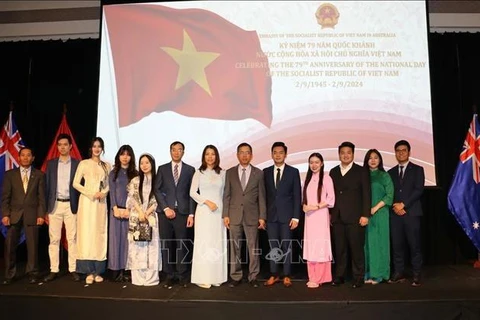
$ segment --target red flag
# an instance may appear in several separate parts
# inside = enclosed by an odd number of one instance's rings
[[[271,86],[268,59],[262,51],[256,31],[246,31],[231,23],[213,12],[201,9],[175,9],[157,5],[135,4],[137,5],[109,5],[104,8],[114,66],[118,103],[119,125],[123,127],[136,122],[154,112],[173,111],[184,116],[229,120],[255,119],[269,127],[272,119]]]
[[[58,151],[57,144],[57,139],[60,134],[67,134],[71,136],[72,142],[72,148],[70,152],[70,156],[81,161],[82,157],[70,129],[66,119],[66,115],[64,112],[61,122],[54,139],[52,144],[46,157],[41,168],[42,172],[46,172],[47,164],[48,161],[57,157],[60,155]],[[68,243],[66,237],[65,225],[63,223],[62,231],[61,242],[65,249],[68,250]],[[47,225],[48,223],[48,216],[46,220]]]
[[[45,159],[41,168],[42,172],[46,172],[46,169],[48,160],[49,160],[60,156],[57,146],[57,139],[60,134],[67,134],[71,136],[72,140],[72,148],[70,153],[71,157],[76,159],[81,160],[82,158],[76,143],[74,139],[66,119],[66,115],[64,112],[61,122],[54,139],[52,144],[49,149],[48,153]]]

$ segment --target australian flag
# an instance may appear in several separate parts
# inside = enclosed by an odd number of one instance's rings
[[[19,152],[20,148],[24,146],[22,139],[18,130],[13,120],[12,110],[10,111],[8,119],[4,126],[0,132],[0,195],[2,192],[4,173],[7,171],[18,167]],[[7,229],[1,222],[0,227],[2,233],[6,238]],[[20,242],[24,242],[25,238],[23,231]],[[1,212],[1,206],[0,208],[0,214]]]
[[[471,123],[464,143],[463,150],[460,155],[460,160],[455,173],[448,195],[448,203],[449,209],[455,217],[467,235],[480,253],[480,139],[480,126],[477,114],[475,114]]]

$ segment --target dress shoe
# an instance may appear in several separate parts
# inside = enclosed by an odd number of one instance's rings
[[[264,281],[264,286],[271,286],[275,284],[275,283],[279,281],[279,277],[277,276],[271,276],[265,283]]]
[[[71,274],[72,279],[74,282],[78,282],[82,280],[81,279],[78,273],[74,272],[69,273]]]
[[[283,285],[288,288],[289,287],[293,286],[292,285],[292,283],[290,277],[284,277],[283,281]]]
[[[179,285],[184,288],[188,288],[189,284],[189,282],[190,281],[186,280],[183,279],[179,281]]]
[[[119,283],[124,281],[124,276],[123,271],[114,271],[113,276],[113,281]]]
[[[259,286],[258,281],[256,280],[253,280],[249,281],[249,284],[254,288],[258,288]]]
[[[173,279],[167,279],[165,283],[163,284],[163,288],[170,289],[173,287],[174,283]]]
[[[44,282],[50,282],[56,279],[58,274],[59,273],[51,272],[50,272],[48,276],[44,278]]]
[[[9,285],[13,283],[13,279],[5,279],[2,283],[2,285]]]
[[[363,286],[363,281],[354,281],[352,285],[352,288],[359,288]]]
[[[344,284],[344,279],[342,278],[336,278],[332,281],[331,285],[334,286],[339,286],[343,284]]]
[[[123,282],[131,282],[131,277],[130,275],[125,273],[123,276]]]
[[[241,284],[241,280],[233,280],[229,282],[229,287],[231,288],[239,286]]]
[[[421,282],[419,277],[414,277],[411,285],[414,287],[418,287],[421,286]]]
[[[29,274],[28,279],[29,284],[34,284],[38,283],[38,279],[37,279],[36,275],[30,275]]]
[[[406,279],[405,278],[402,274],[396,273],[395,273],[393,277],[387,282],[390,283],[401,283],[405,282]]]

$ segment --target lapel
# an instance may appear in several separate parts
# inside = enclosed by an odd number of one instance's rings
[[[70,185],[71,187],[75,176],[76,170],[75,166],[74,165],[75,161],[76,160],[71,157],[70,160]],[[58,161],[56,165],[58,166]],[[55,170],[56,172],[58,171],[56,170]]]
[[[238,163],[238,165],[234,167],[236,169],[232,170],[232,172],[233,175],[232,180],[233,181],[237,184],[237,186],[241,191],[242,189],[242,188],[239,176],[238,170],[240,165]]]
[[[407,179],[410,175],[409,173],[413,168],[410,161],[407,165],[404,169],[403,181],[405,181],[405,179]]]
[[[179,178],[177,186],[180,185],[180,184],[182,180],[186,175],[186,166],[184,162],[182,160],[181,165],[181,171],[179,177]],[[172,176],[173,178],[173,174],[172,172]]]
[[[392,168],[394,174],[393,175],[393,179],[394,185],[398,185],[400,184],[399,173],[399,165],[397,165]]]
[[[245,192],[247,192],[254,184],[253,180],[255,179],[256,173],[256,168],[250,164],[251,168],[251,172],[245,188]],[[237,176],[238,178],[238,173]]]
[[[265,181],[270,189],[275,190],[274,182],[273,173],[275,167],[274,165],[270,167],[269,167],[265,170],[265,174],[264,177]]]
[[[22,174],[21,167],[15,168],[16,172],[14,179],[14,182],[20,190],[24,191],[23,187]],[[27,192],[28,190],[28,185],[27,187]]]
[[[53,162],[53,171],[52,173],[53,177],[52,182],[53,180],[53,186],[52,190],[55,190],[55,193],[57,189],[58,171],[58,164],[59,158],[56,158]],[[71,171],[73,171],[72,169]]]

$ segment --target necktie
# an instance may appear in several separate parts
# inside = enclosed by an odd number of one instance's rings
[[[277,168],[276,178],[275,183],[275,188],[278,189],[278,185],[280,180],[280,170],[281,172],[280,168]]]
[[[179,176],[178,171],[178,164],[175,164],[174,169],[174,177],[175,185],[179,184],[178,183]]]
[[[245,190],[246,184],[246,170],[244,167],[242,170],[241,181],[241,185],[243,190]]]
[[[23,169],[23,179],[22,177],[23,186],[25,193],[27,192],[28,182],[28,177],[27,170],[25,169]]]
[[[400,180],[403,180],[404,170],[403,172],[404,166],[400,166],[400,171],[399,176]]]

